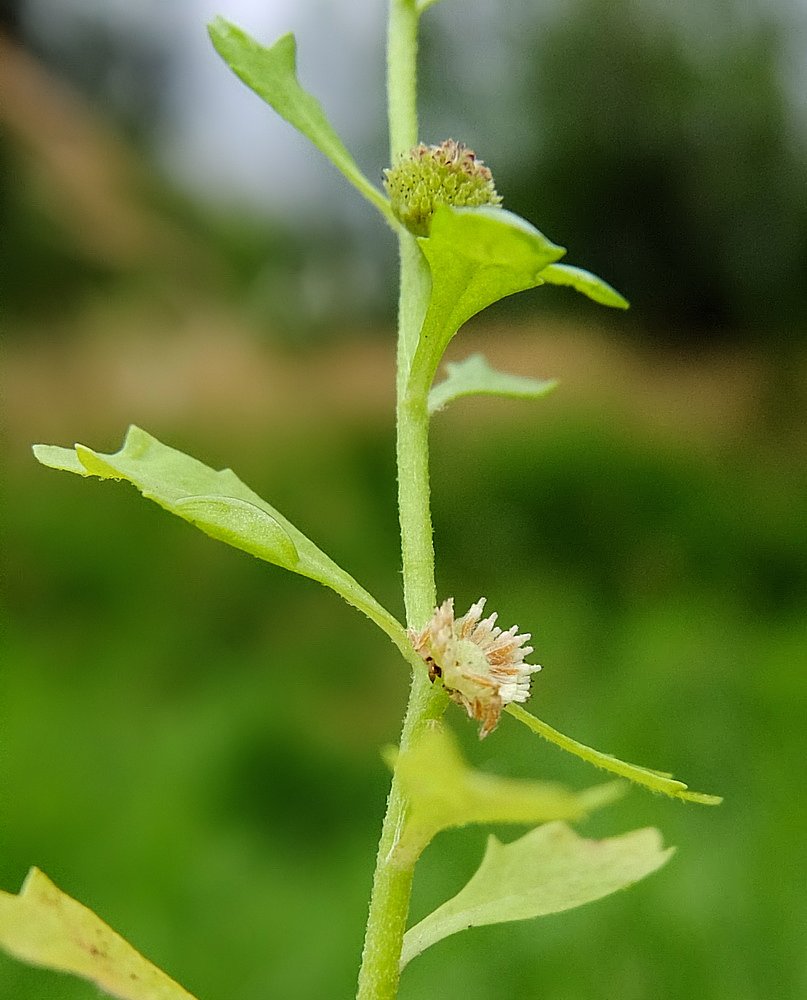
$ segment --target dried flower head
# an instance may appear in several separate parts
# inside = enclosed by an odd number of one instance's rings
[[[530,694],[530,675],[542,667],[524,662],[524,658],[533,652],[533,648],[524,644],[531,638],[530,634],[518,635],[518,625],[504,631],[495,625],[497,613],[481,619],[485,598],[480,598],[463,617],[454,618],[453,598],[448,598],[437,610],[421,632],[410,630],[409,634],[415,649],[428,666],[430,680],[440,679],[451,698],[466,709],[468,716],[480,722],[480,740],[492,732],[497,725],[503,708],[510,702],[525,702]]]
[[[389,195],[393,214],[415,235],[428,236],[432,217],[437,205],[443,204],[461,207],[498,206],[502,198],[497,194],[491,172],[475,154],[462,143],[449,139],[437,146],[420,144],[401,157],[396,165],[384,171],[384,185]]]

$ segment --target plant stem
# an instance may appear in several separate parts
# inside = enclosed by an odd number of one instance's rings
[[[430,287],[428,266],[413,236],[406,232],[400,234],[400,282],[397,399],[397,454],[398,498],[402,553],[403,581],[407,626],[421,628],[432,614],[436,600],[434,577],[434,553],[430,503],[428,434],[429,430],[428,385],[410,386],[409,375],[410,365],[422,324]]]
[[[434,557],[429,497],[427,385],[407,390],[410,365],[424,316],[430,288],[429,269],[414,237],[402,229],[399,233],[400,278],[397,392],[397,450],[399,513],[401,532],[404,595],[408,627],[422,627],[435,605]],[[393,853],[409,805],[397,777],[393,775],[378,851],[356,1000],[394,1000],[398,991],[400,957],[409,908],[415,862],[400,865]],[[391,162],[417,142],[416,69],[418,15],[415,0],[390,0],[387,59]],[[435,692],[424,669],[414,671],[400,742],[402,753],[416,740],[428,720],[441,715],[446,701]]]
[[[387,95],[391,161],[393,165],[398,157],[416,144],[418,139],[417,106],[417,38],[419,17],[414,0],[390,0],[388,23],[387,48]]]

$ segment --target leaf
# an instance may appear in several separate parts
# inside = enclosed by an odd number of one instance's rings
[[[299,558],[296,547],[287,533],[273,516],[255,504],[233,497],[210,495],[184,497],[176,502],[175,509],[207,534],[238,548],[244,548],[240,541],[247,537],[250,541],[250,548],[246,550],[263,559],[294,570]]]
[[[650,827],[605,840],[589,840],[580,837],[564,823],[556,822],[538,827],[513,843],[504,845],[491,835],[481,866],[461,891],[407,932],[404,939],[401,967],[434,943],[467,928],[536,917],[568,910],[601,898],[635,883],[664,865],[674,852],[674,848],[663,849],[660,832]]]
[[[606,282],[590,272],[574,266],[563,264],[551,264],[541,272],[541,278],[547,283],[571,287],[599,303],[606,306],[623,309],[629,308],[629,302]]]
[[[208,26],[208,32],[215,49],[235,74],[283,118],[311,141],[358,190],[388,218],[392,218],[387,200],[362,172],[327,118],[318,100],[299,85],[296,68],[296,39],[292,33],[284,35],[270,47],[263,46],[241,29],[218,15]]]
[[[410,381],[419,387],[428,388],[447,345],[462,325],[482,309],[509,295],[542,284],[540,274],[546,266],[558,260],[565,252],[523,219],[500,208],[454,208],[439,204],[431,221],[430,236],[419,238],[418,243],[429,264],[432,284],[430,297],[420,336],[413,360]]]
[[[558,784],[519,780],[487,774],[470,768],[463,759],[454,739],[444,726],[435,724],[429,727],[413,747],[400,754],[395,762],[395,771],[410,803],[404,827],[394,849],[395,860],[402,865],[412,864],[436,834],[445,829],[476,823],[523,823],[534,824],[558,819],[581,820],[594,810],[611,803],[622,795],[626,786],[621,782],[611,782],[576,793]]]
[[[73,974],[92,982],[108,994],[121,1000],[194,1000],[191,994],[146,959],[90,910],[62,892],[39,869],[33,868],[29,873],[18,896],[0,890],[0,947],[16,958],[27,963]]]
[[[511,703],[504,710],[523,723],[534,732],[570,753],[597,767],[654,791],[671,797],[706,805],[719,805],[722,801],[722,797],[690,791],[684,782],[674,779],[670,774],[631,764],[582,744],[556,730],[524,710],[521,706]]]
[[[160,442],[138,427],[132,426],[128,430],[123,446],[117,453],[105,456],[77,443],[74,450],[45,445],[34,445],[34,454],[41,463],[49,467],[104,479],[127,480],[139,489],[143,495],[212,536],[259,558],[314,580],[334,590],[349,603],[364,613],[389,635],[409,661],[419,663],[403,628],[373,597],[281,514],[251,490],[229,469],[216,471],[193,458]]]
[[[428,407],[430,415],[442,409],[450,402],[464,396],[480,394],[506,396],[517,398],[537,398],[546,394],[556,387],[556,380],[540,380],[501,372],[491,368],[482,354],[475,354],[458,363],[447,362],[447,378],[431,389],[428,398]]]
[[[417,0],[417,12],[420,16],[427,10],[431,7],[437,4],[441,0]]]

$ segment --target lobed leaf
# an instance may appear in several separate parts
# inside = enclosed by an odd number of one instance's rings
[[[29,873],[18,896],[0,890],[0,947],[16,958],[27,963],[73,974],[90,981],[111,996],[124,1000],[194,1000],[191,994],[146,959],[90,910],[58,889],[40,870],[33,868]]]
[[[551,264],[541,272],[541,277],[545,283],[571,287],[585,295],[594,301],[606,306],[624,309],[629,308],[629,302],[611,286],[602,279],[588,271],[578,267],[564,264]]]
[[[482,354],[473,354],[459,363],[447,362],[447,378],[432,388],[428,397],[428,408],[430,415],[438,411],[454,400],[469,395],[495,395],[526,399],[542,397],[557,386],[556,380],[541,380],[500,372],[490,367]]]
[[[241,29],[218,15],[208,26],[208,32],[215,49],[235,74],[282,117],[312,142],[356,188],[388,218],[392,218],[386,198],[364,175],[328,119],[319,101],[299,84],[296,67],[296,40],[293,34],[286,34],[269,47],[263,46]]]
[[[450,732],[438,723],[428,728],[414,746],[397,756],[395,771],[410,803],[405,823],[394,850],[395,860],[401,864],[412,864],[435,835],[445,829],[476,823],[524,823],[533,824],[560,819],[579,820],[620,797],[626,786],[621,782],[612,782],[575,793],[559,784],[519,780],[486,774],[467,766]]]
[[[401,968],[427,948],[450,935],[472,927],[532,918],[568,910],[599,899],[635,883],[664,865],[674,852],[673,848],[663,849],[661,835],[656,829],[648,828],[604,840],[589,840],[580,837],[563,822],[555,822],[538,827],[515,842],[504,845],[491,835],[481,866],[462,890],[406,933],[401,960]]]
[[[77,443],[74,450],[45,445],[34,445],[34,454],[43,465],[87,476],[128,481],[138,488],[142,494],[172,513],[195,525],[209,535],[261,559],[314,580],[334,590],[349,603],[363,612],[390,636],[409,660],[416,656],[402,626],[363,588],[280,513],[246,486],[230,469],[214,470],[195,459],[162,443],[138,427],[132,426],[128,431],[122,448],[114,454],[103,455]]]
[[[430,298],[412,365],[410,380],[420,387],[430,386],[440,360],[450,340],[466,321],[486,307],[511,294],[543,284],[540,274],[546,266],[558,260],[565,252],[523,219],[500,208],[455,208],[439,205],[433,215],[429,237],[419,238],[418,243],[429,264],[432,284]]]
[[[723,798],[713,795],[690,791],[685,783],[674,778],[671,774],[628,763],[610,755],[589,747],[561,733],[529,713],[519,705],[511,702],[505,710],[533,731],[561,748],[593,765],[651,790],[671,797],[706,805],[719,805]]]

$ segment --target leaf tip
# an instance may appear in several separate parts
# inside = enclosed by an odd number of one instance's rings
[[[688,790],[681,793],[679,797],[686,801],[690,801],[699,804],[716,806],[722,804],[723,800],[722,796],[704,793],[693,792]]]
[[[35,458],[43,466],[61,471],[69,471],[84,476],[89,474],[80,461],[74,448],[65,448],[52,445],[36,444],[32,446],[32,451]]]
[[[210,21],[208,21],[206,27],[208,35],[215,46],[217,41],[223,39],[235,26],[220,14],[216,14]]]

